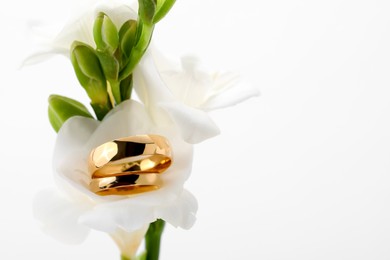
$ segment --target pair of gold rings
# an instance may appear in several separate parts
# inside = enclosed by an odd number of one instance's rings
[[[172,162],[172,152],[168,140],[162,136],[158,135],[136,135],[107,142],[99,146],[92,150],[89,156],[88,164],[89,172],[91,177],[90,190],[99,195],[130,195],[155,190],[159,188],[162,184],[160,175],[169,168]]]

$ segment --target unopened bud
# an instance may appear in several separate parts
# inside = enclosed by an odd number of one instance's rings
[[[49,104],[48,111],[49,120],[52,126],[57,133],[62,125],[70,118],[74,116],[81,116],[89,118],[93,118],[85,106],[81,103],[77,101],[63,96],[57,95],[51,95],[48,100]]]
[[[101,12],[100,12],[97,17],[95,21],[93,30],[94,40],[96,44],[98,50],[104,51],[108,50],[111,54],[114,53],[117,48],[119,44],[119,39],[118,32],[116,27],[110,18],[105,14]]]

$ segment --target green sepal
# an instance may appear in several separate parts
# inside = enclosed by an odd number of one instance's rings
[[[136,42],[137,22],[133,20],[129,20],[123,24],[119,31],[119,39],[122,52],[125,56],[126,59],[130,57],[130,54],[132,49]]]
[[[145,24],[152,25],[154,15],[155,15],[156,8],[157,4],[157,0],[138,0],[139,6],[138,14]]]
[[[165,16],[170,10],[176,1],[177,0],[165,0],[162,4],[162,5],[158,7],[158,9],[153,18],[153,24],[154,24],[158,23],[161,19],[165,17]]]
[[[86,91],[92,102],[98,104],[104,104],[108,102],[107,95],[107,91],[106,80],[98,58],[95,51],[89,46],[85,44],[77,41],[73,43],[71,50],[71,61],[73,65],[76,75],[80,83]]]
[[[87,108],[81,103],[77,101],[70,98],[58,95],[51,95],[48,100],[49,105],[48,108],[48,114],[49,120],[54,130],[58,132],[63,124],[70,118],[74,116],[81,116],[89,118],[93,118]]]
[[[95,20],[93,31],[94,40],[96,44],[98,50],[105,51],[109,51],[112,55],[115,51],[119,45],[119,39],[118,32],[116,27],[110,18],[104,13],[100,12]]]

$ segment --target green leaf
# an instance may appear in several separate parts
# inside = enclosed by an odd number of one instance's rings
[[[109,51],[111,54],[114,53],[117,48],[119,44],[119,37],[118,32],[116,27],[112,21],[105,13],[101,12],[100,12],[95,20],[93,31],[94,39],[98,50],[107,51]]]
[[[153,18],[153,24],[154,24],[158,23],[161,19],[165,17],[165,16],[170,10],[176,1],[177,0],[165,0],[161,6],[158,9]]]
[[[93,118],[86,107],[81,103],[77,101],[63,96],[57,95],[51,95],[48,100],[49,104],[48,111],[49,120],[54,130],[58,132],[62,125],[70,118],[74,116],[81,116],[89,118]]]
[[[139,12],[138,10],[139,15],[143,22],[149,25],[151,25],[155,14],[157,4],[157,0],[138,0],[139,6]]]

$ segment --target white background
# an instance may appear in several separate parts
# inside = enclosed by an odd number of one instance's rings
[[[223,131],[221,136],[197,145],[194,169],[187,186],[199,200],[198,220],[190,231],[168,227],[163,237],[162,260],[237,259],[262,259],[266,260],[289,259],[390,259],[390,15],[390,2],[385,0],[350,1],[346,0],[311,1],[285,0],[263,1],[185,0],[177,2],[170,14],[156,28],[155,43],[161,50],[176,55],[195,53],[210,67],[239,70],[247,80],[260,89],[262,96],[229,109],[218,111],[212,115]],[[48,123],[46,112],[48,95],[56,93],[87,101],[73,74],[70,63],[60,56],[38,66],[15,70],[31,47],[25,24],[33,18],[50,23],[66,21],[72,1],[8,1],[0,10],[0,70],[1,124],[0,255],[0,259],[119,259],[114,243],[103,233],[93,232],[82,245],[63,245],[42,233],[32,215],[32,200],[37,191],[52,186],[50,159],[56,135]]]

